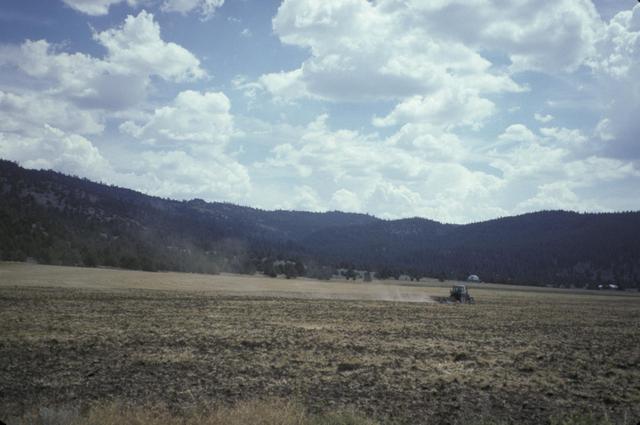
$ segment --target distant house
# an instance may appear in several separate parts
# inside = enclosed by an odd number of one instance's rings
[[[467,281],[470,282],[481,282],[480,278],[476,275],[474,274],[472,274],[468,276]]]

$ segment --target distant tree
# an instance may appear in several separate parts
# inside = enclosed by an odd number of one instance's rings
[[[151,258],[147,256],[142,256],[139,260],[139,268],[144,271],[156,272],[157,268]],[[203,269],[200,273],[204,273],[207,271]]]
[[[274,260],[269,259],[265,259],[263,262],[263,273],[267,276],[274,278],[277,277],[278,274],[274,266],[273,261]]]
[[[369,271],[365,271],[364,276],[364,282],[372,282],[372,276],[370,272]]]
[[[83,265],[86,267],[96,267],[97,265],[97,260],[94,254],[90,252],[86,252],[83,256]]]
[[[137,258],[133,256],[129,255],[122,255],[119,261],[119,267],[125,269],[130,269],[134,270],[136,269],[140,269],[140,264]]]
[[[314,279],[323,280],[330,280],[334,273],[334,270],[330,267],[326,266],[310,265],[306,271],[306,276]]]
[[[286,261],[284,265],[284,273],[286,278],[289,279],[296,278],[298,275],[298,271],[296,267],[296,263],[291,261]]]
[[[304,264],[302,261],[296,260],[294,265],[296,272],[297,276],[304,276],[305,274],[306,269]]]
[[[379,269],[376,271],[376,277],[381,280],[384,280],[388,278],[389,276],[388,270],[384,267]]]
[[[411,281],[413,281],[415,280],[416,282],[420,280],[422,276],[422,273],[421,273],[415,269],[411,269],[407,274],[409,275]]]
[[[249,258],[243,257],[238,263],[238,268],[237,272],[241,274],[246,274],[251,275],[255,274],[256,270],[256,267],[253,261],[252,262]]]

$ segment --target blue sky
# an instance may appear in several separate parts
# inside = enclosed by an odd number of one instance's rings
[[[463,223],[539,210],[615,211],[640,209],[640,120],[640,5],[634,0],[331,0],[19,0],[7,0],[0,5],[0,157],[17,161],[25,167],[52,169],[169,198],[233,202],[267,209],[338,210],[370,213],[385,218],[420,216],[447,222]]]

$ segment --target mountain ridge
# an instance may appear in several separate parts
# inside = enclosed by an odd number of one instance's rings
[[[284,269],[273,270],[274,264],[293,264],[287,275],[306,274],[315,277],[328,277],[336,268],[370,270],[382,277],[397,277],[402,274],[417,278],[424,276],[461,279],[472,273],[490,281],[563,286],[594,286],[605,281],[640,288],[640,244],[633,235],[640,235],[640,212],[582,213],[567,211],[542,211],[466,224],[449,224],[419,217],[386,220],[366,214],[335,211],[320,212],[267,210],[221,202],[208,202],[198,199],[179,201],[147,195],[129,189],[106,185],[48,170],[30,170],[0,159],[0,258],[14,260],[33,258],[42,263],[81,265],[103,265],[138,269],[192,271],[213,273],[221,271],[279,273]]]

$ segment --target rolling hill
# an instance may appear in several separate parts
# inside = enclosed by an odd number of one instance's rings
[[[605,283],[615,283],[628,287],[640,287],[640,212],[585,214],[562,211],[545,211],[463,225],[444,224],[421,218],[383,220],[369,215],[337,212],[268,211],[226,203],[206,202],[202,200],[178,201],[150,196],[132,190],[101,184],[51,171],[25,169],[12,162],[0,160],[0,258],[7,260],[34,260],[42,263],[215,273],[222,271],[249,273],[257,271],[268,273],[285,272],[292,276],[303,274],[327,278],[337,267],[374,270],[379,277],[424,276],[461,279],[474,272],[486,280],[495,282],[584,287]]]

